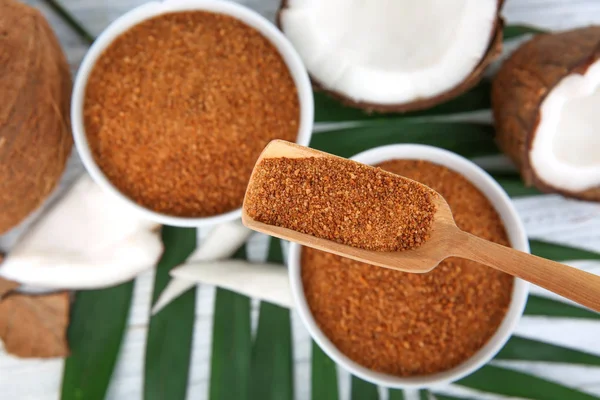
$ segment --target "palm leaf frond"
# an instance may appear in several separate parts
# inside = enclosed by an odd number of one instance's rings
[[[504,28],[503,35],[504,40],[509,40],[516,39],[525,35],[531,35],[547,33],[547,31],[535,26],[527,25],[509,25]]]
[[[103,400],[106,394],[121,345],[126,326],[133,293],[133,280],[111,288],[76,292],[68,333],[71,355],[66,359],[63,374],[61,399],[66,400],[76,400],[84,398],[91,400]]]
[[[248,398],[249,390],[250,364],[252,348],[251,333],[250,298],[222,288],[217,288],[216,292],[214,310],[210,378],[209,399],[213,400],[229,398],[243,400]],[[235,254],[234,258],[246,259],[246,250],[244,246]]]
[[[471,398],[457,397],[444,394],[440,394],[436,392],[436,393],[433,394],[433,398],[436,400],[476,400],[473,398]]]
[[[292,330],[289,310],[267,302],[260,302],[258,325],[252,348],[252,358],[250,368],[250,384],[249,399],[275,400],[294,400],[294,385],[292,339]],[[278,239],[271,238],[267,260],[274,263],[283,263],[283,258],[281,244]]]
[[[600,356],[598,356],[572,349],[535,340],[517,336],[513,336],[496,356],[496,359],[503,360],[526,361],[536,361],[558,363],[595,366],[600,366]]]
[[[346,106],[341,103],[337,100],[322,92],[316,92],[314,96],[315,108],[315,122],[319,123],[328,122],[339,122],[360,121],[365,122],[379,120],[421,117],[446,115],[451,114],[464,113],[481,110],[489,109],[491,105],[490,103],[491,83],[488,81],[482,81],[481,83],[469,91],[455,99],[426,110],[401,114],[387,114],[369,113],[359,109]]]
[[[388,392],[388,399],[391,400],[405,400],[404,392],[403,390],[395,389],[389,389]]]
[[[171,303],[161,312],[151,317],[146,344],[144,379],[144,400],[159,400],[179,398],[185,398],[187,391],[193,331],[195,319],[195,306],[196,292],[194,287]],[[172,268],[184,262],[196,247],[196,229],[180,228],[164,226],[162,232],[162,237],[165,249],[162,257],[157,267],[152,298],[152,304],[156,301],[170,279],[169,272]]]
[[[350,396],[351,400],[379,400],[379,394],[377,386],[363,380],[357,377],[352,376],[351,381],[351,394]]]
[[[360,152],[379,146],[402,143],[431,145],[453,151],[468,158],[500,154],[493,138],[494,129],[488,125],[471,123],[425,122],[411,122],[395,119],[390,120],[372,125],[365,125],[335,130],[314,135],[311,142],[311,147],[344,157],[350,157]]]
[[[470,375],[456,383],[460,385],[485,392],[504,396],[543,400],[598,400],[595,396],[528,374],[509,369],[491,365],[487,365]]]
[[[582,307],[544,297],[534,295],[530,295],[524,312],[524,315],[549,317],[568,318],[574,318],[598,320],[600,319],[600,314]]]
[[[311,400],[335,400],[339,399],[338,381],[336,364],[325,354],[317,344],[313,340],[312,345],[311,370]]]

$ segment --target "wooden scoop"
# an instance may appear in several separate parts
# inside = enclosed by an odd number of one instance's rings
[[[455,256],[475,261],[535,284],[597,311],[600,311],[600,277],[562,264],[535,256],[482,239],[459,229],[455,223],[449,205],[439,194],[435,199],[436,209],[429,239],[417,248],[398,252],[382,252],[366,250],[353,247],[288,229],[259,222],[251,218],[247,213],[246,197],[242,213],[242,221],[248,228],[293,242],[377,266],[408,272],[423,273],[430,271],[446,258]],[[259,157],[257,163],[266,158],[276,158],[339,157],[284,141],[277,140],[270,143]],[[249,183],[249,188],[256,183],[254,172]]]

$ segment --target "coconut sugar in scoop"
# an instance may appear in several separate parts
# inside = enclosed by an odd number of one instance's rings
[[[249,183],[243,205],[242,220],[245,225],[254,230],[310,247],[374,265],[407,272],[424,273],[430,271],[447,257],[459,257],[475,261],[535,284],[600,312],[600,277],[559,263],[538,257],[482,239],[459,229],[455,223],[450,208],[442,196],[425,185],[370,166],[277,139],[269,144],[258,159]]]

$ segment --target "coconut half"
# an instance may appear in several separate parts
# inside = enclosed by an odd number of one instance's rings
[[[295,47],[312,77],[314,84],[350,105],[374,111],[395,111],[400,112],[428,108],[458,95],[473,87],[480,80],[484,70],[502,51],[502,24],[499,14],[502,0],[326,0],[289,0],[283,2],[278,21],[281,29]]]
[[[492,102],[499,146],[513,159],[519,168],[526,183],[546,192],[554,192],[581,199],[600,201],[600,97],[600,27],[589,27],[565,32],[537,36],[520,47],[503,65],[494,81],[492,89]]]

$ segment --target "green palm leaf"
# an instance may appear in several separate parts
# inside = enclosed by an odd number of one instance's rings
[[[388,391],[388,396],[389,400],[405,400],[404,391],[402,390],[391,389],[389,390]]]
[[[548,32],[537,27],[532,26],[528,25],[509,25],[504,28],[503,34],[504,40],[509,40],[518,38],[525,35],[531,34],[535,35],[536,34],[546,33]]]
[[[337,372],[336,365],[321,349],[313,340],[312,345],[311,376],[311,400],[335,400],[339,399]]]
[[[72,312],[68,333],[71,354],[66,360],[63,373],[62,390],[61,400],[75,400],[79,399],[94,400],[100,400],[105,397],[120,348],[129,312],[133,290],[133,280],[111,288],[77,292]]]
[[[572,349],[567,348],[517,336],[513,336],[498,354],[495,358],[500,360],[533,361],[538,361],[596,366],[600,366],[600,356],[598,356]]]
[[[582,307],[581,307],[560,301],[534,295],[530,295],[524,312],[525,315],[551,317],[570,318],[593,319],[600,319],[600,314]]]
[[[252,350],[252,358],[250,372],[250,399],[281,400],[294,399],[292,336],[289,310],[263,301],[260,306],[257,334]]]
[[[158,314],[151,317],[146,345],[144,384],[144,400],[159,400],[182,399],[186,397],[194,321],[195,303],[196,294],[195,289],[191,289],[170,304]],[[164,226],[162,232],[162,238],[165,249],[162,257],[157,267],[152,298],[153,305],[170,280],[169,272],[172,268],[184,262],[195,248],[196,244],[196,229],[180,228]]]
[[[352,375],[351,382],[351,400],[379,400],[379,395],[377,386],[363,380]]]
[[[580,260],[600,260],[600,253],[593,252],[543,241],[537,240],[530,240],[531,253],[541,257],[550,259],[561,262]]]
[[[250,386],[249,399],[277,400],[290,400],[294,399],[292,336],[292,330],[289,310],[267,302],[260,303],[258,326],[252,349],[252,356],[250,370]],[[283,263],[283,258],[281,244],[278,239],[271,238],[269,247],[268,262]]]
[[[241,400],[248,399],[251,352],[251,345],[250,298],[228,290],[219,288],[216,292],[214,311],[209,398],[213,400],[237,399]],[[246,259],[246,252],[244,246],[235,254],[234,258]]]
[[[532,375],[500,367],[487,365],[470,375],[456,383],[460,385],[485,392],[501,395],[540,400],[597,400],[597,397],[582,392]]]
[[[427,110],[420,111],[401,114],[388,114],[368,113],[362,110],[344,105],[323,92],[316,92],[314,96],[315,108],[315,122],[337,122],[360,121],[369,121],[394,118],[408,118],[434,116],[468,112],[489,109],[490,103],[491,83],[488,81],[483,81],[474,88],[462,95],[454,99]]]
[[[379,146],[401,143],[423,144],[430,145],[450,150],[469,158],[480,156],[494,155],[500,153],[493,139],[494,129],[488,125],[469,123],[428,122],[415,122],[397,119],[391,119],[381,122],[315,134],[311,142],[311,147],[344,157],[349,157],[360,152]]]
[[[435,393],[433,395],[435,400],[474,400],[474,398],[467,398],[451,396],[443,394]]]

